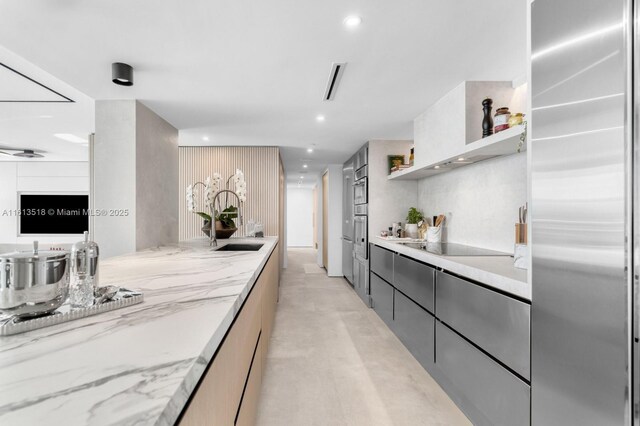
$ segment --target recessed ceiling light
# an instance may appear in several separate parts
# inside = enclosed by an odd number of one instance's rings
[[[307,168],[309,166],[307,164],[303,164],[303,168]]]
[[[458,158],[458,161],[462,161],[466,160],[462,157]]]
[[[344,20],[344,25],[348,28],[354,28],[360,25],[362,21],[361,17],[360,17],[356,15],[350,15],[352,16],[347,16]]]
[[[437,165],[433,168],[438,169],[441,167],[438,165]]]
[[[209,141],[209,137],[207,136],[203,136],[202,139],[204,141]]]
[[[313,149],[312,148],[308,148],[307,151],[308,153],[312,153],[313,151]]]
[[[60,133],[58,134],[54,134],[54,136],[58,138],[69,142],[76,143],[85,143],[89,142],[87,140],[72,134]]]
[[[316,121],[320,122],[324,122],[325,120],[325,116],[321,115],[319,115],[316,117]]]
[[[304,179],[304,176],[300,176],[300,179]]]

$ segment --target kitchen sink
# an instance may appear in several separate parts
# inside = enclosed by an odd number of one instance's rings
[[[250,244],[234,243],[230,243],[216,249],[216,251],[258,251],[264,244]]]

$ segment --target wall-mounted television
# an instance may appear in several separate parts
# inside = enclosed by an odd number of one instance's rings
[[[25,193],[19,193],[19,235],[67,235],[82,234],[89,229],[89,198],[87,194]]]

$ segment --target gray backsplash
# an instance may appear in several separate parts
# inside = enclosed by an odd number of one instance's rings
[[[445,241],[465,244],[512,253],[514,244],[514,226],[518,219],[518,208],[527,201],[526,152],[505,157],[498,158],[463,167],[453,171],[418,180],[418,207],[429,217],[442,213],[446,214],[447,218],[445,225]]]

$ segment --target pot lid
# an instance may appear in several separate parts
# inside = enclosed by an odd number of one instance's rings
[[[17,251],[9,253],[0,254],[0,262],[5,263],[25,263],[61,260],[68,258],[68,252],[60,250],[48,250],[38,251],[38,242],[34,241],[34,247],[32,251]]]

